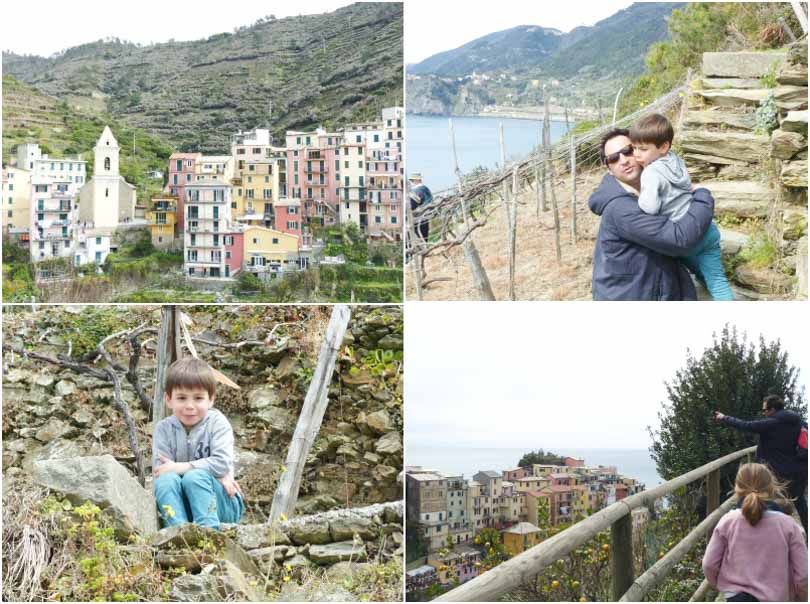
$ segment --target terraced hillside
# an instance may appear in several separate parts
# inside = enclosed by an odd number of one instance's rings
[[[233,33],[221,33],[202,40],[141,46],[121,41],[100,41],[72,48],[49,59],[3,53],[3,70],[42,92],[76,106],[98,110],[102,106],[128,125],[145,129],[184,151],[227,152],[229,135],[236,130],[268,125],[279,138],[287,130],[329,126],[376,117],[384,106],[402,105],[402,40],[403,12],[401,3],[358,3],[330,13],[277,19],[269,17]]]

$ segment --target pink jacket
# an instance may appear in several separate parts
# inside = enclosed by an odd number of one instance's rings
[[[729,512],[721,519],[715,528],[703,559],[703,571],[710,584],[721,592],[746,592],[761,601],[778,602],[790,601],[797,594],[806,595],[808,582],[807,551],[801,528],[792,517],[780,512],[766,511],[756,526],[751,526],[742,514],[740,509]]]

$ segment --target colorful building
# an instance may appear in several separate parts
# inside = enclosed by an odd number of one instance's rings
[[[184,236],[184,271],[187,276],[193,278],[225,279],[232,278],[241,270],[243,254],[243,236],[240,229],[235,227],[231,218],[230,185],[223,180],[211,180],[188,181],[184,186],[185,197],[184,212],[185,231]]]
[[[429,551],[435,551],[446,546],[449,532],[447,509],[447,482],[444,476],[435,471],[416,471],[411,473],[406,473],[406,508],[407,518],[410,526],[414,527],[418,524],[423,532],[423,537]]]
[[[2,211],[2,219],[3,232],[23,246],[28,246],[31,214],[30,210],[31,196],[31,183],[32,171],[11,166],[4,166],[2,176],[2,197],[0,198]]]
[[[537,545],[542,539],[542,531],[536,526],[529,522],[521,522],[501,532],[502,536],[504,548],[512,555],[517,555]]]
[[[159,249],[174,249],[176,240],[175,237],[177,218],[178,197],[163,195],[151,199],[146,212],[146,219],[150,229],[152,244]]]
[[[295,235],[272,229],[256,226],[249,226],[244,228],[244,269],[265,278],[272,278],[287,272],[301,269],[300,250],[300,238]]]
[[[77,206],[77,187],[72,181],[57,180],[47,176],[37,176],[32,178],[31,192],[32,196],[30,208],[30,253],[33,263],[56,258],[71,258],[73,254],[72,249],[76,235],[78,211]]]
[[[25,143],[17,147],[16,152],[17,168],[30,171],[32,177],[49,177],[55,182],[69,182],[80,187],[86,183],[86,161],[79,158],[50,158],[48,154],[43,154],[38,144],[34,143]]]

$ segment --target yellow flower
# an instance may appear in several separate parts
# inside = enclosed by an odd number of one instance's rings
[[[291,572],[292,570],[292,566],[290,564],[286,564],[285,567],[288,572]]]
[[[287,470],[286,466],[282,465],[281,468],[281,473],[285,473]]]
[[[173,518],[176,514],[171,505],[167,504],[165,504],[162,506],[164,510],[167,517],[169,518]]]
[[[285,583],[290,581],[291,577],[288,575],[283,577],[283,580]]]
[[[280,515],[280,519],[282,522],[287,521],[288,518],[287,518],[286,514],[282,513]]]

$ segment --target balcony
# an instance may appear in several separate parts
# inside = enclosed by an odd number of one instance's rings
[[[325,174],[329,172],[329,166],[325,164],[322,168],[319,163],[313,163],[310,165],[305,165],[305,173],[310,173]]]

